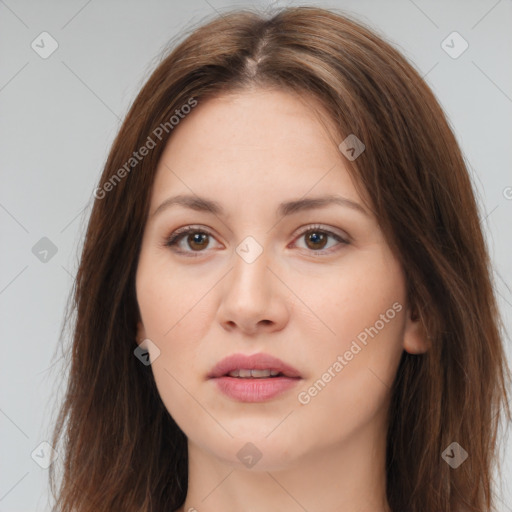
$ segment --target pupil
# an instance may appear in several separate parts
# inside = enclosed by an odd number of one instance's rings
[[[312,248],[322,248],[325,246],[326,238],[325,234],[317,232],[311,232],[308,238],[308,240],[314,244],[318,244],[322,245],[319,247],[317,246]]]
[[[204,233],[195,233],[189,236],[189,244],[193,249],[195,244],[197,244],[200,248],[204,247],[204,242],[206,239],[207,235]]]

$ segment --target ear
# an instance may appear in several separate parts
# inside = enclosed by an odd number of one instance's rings
[[[145,341],[147,338],[146,334],[145,329],[140,319],[137,323],[137,328],[136,341],[138,345],[145,349],[149,349],[146,345],[146,341]]]
[[[403,347],[405,351],[411,354],[421,354],[427,352],[430,344],[428,336],[420,315],[418,315],[416,308],[414,307],[407,307],[403,341]]]

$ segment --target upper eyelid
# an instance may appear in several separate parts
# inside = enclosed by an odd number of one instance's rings
[[[341,243],[350,243],[352,239],[346,232],[339,234],[331,228],[325,227],[319,224],[311,224],[300,227],[293,233],[294,241],[298,238],[305,235],[309,231],[317,230],[325,232],[330,236],[336,239]],[[183,239],[188,233],[201,232],[216,239],[215,235],[207,228],[197,225],[187,225],[173,231],[170,235],[165,238],[165,244],[172,240],[175,244]],[[185,252],[194,252],[192,251],[182,251]],[[205,251],[196,251],[198,253]],[[315,251],[320,253],[321,251]]]

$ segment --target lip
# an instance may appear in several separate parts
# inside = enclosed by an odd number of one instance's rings
[[[268,369],[278,371],[282,373],[287,377],[296,378],[301,376],[298,370],[270,354],[260,353],[248,355],[237,353],[229,356],[223,359],[216,364],[208,375],[209,378],[216,378],[225,376],[230,372],[237,369],[255,369],[259,370]]]
[[[302,378],[299,371],[290,365],[273,356],[263,353],[248,355],[238,353],[227,357],[218,362],[208,374],[208,378],[216,383],[219,390],[232,399],[243,402],[262,402],[273,398],[283,393],[297,384]],[[232,377],[227,374],[236,369],[254,369],[259,370],[268,369],[281,372],[282,376],[267,378],[244,378]]]

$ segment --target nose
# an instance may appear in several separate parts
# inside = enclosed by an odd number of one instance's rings
[[[221,286],[221,295],[218,313],[219,322],[225,330],[232,331],[239,330],[248,335],[254,335],[260,332],[269,333],[283,329],[289,319],[289,309],[291,305],[287,295],[287,289],[279,278],[269,255],[265,250],[254,261],[248,262],[236,252],[233,255],[233,267]]]

